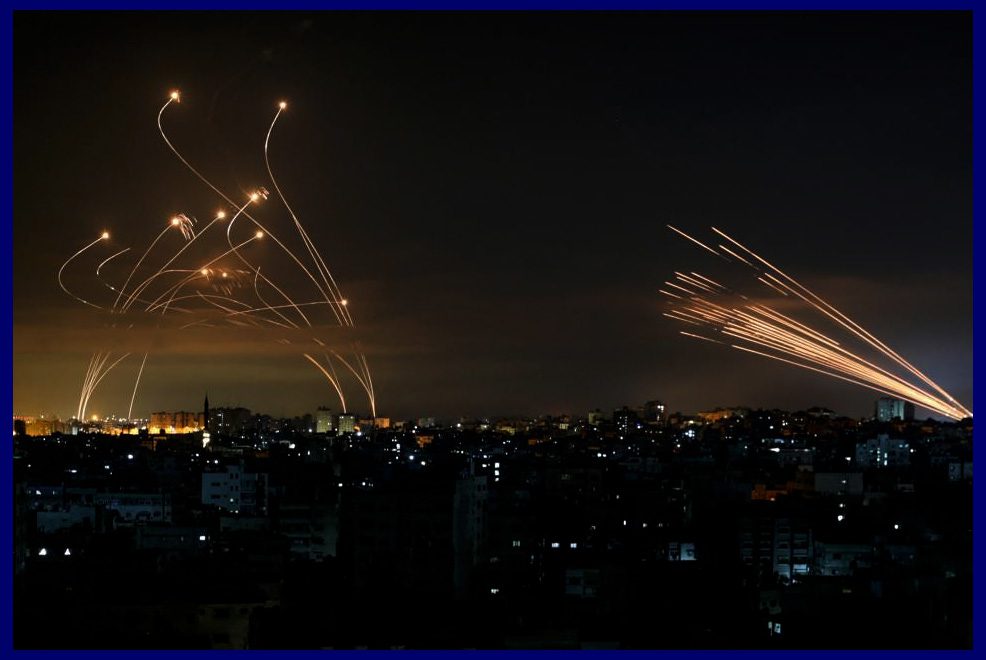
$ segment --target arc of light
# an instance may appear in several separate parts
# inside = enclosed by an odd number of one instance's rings
[[[174,285],[159,296],[144,310],[147,311],[153,311],[162,305],[161,300],[171,293],[172,299],[183,286],[194,279],[204,270],[216,262],[227,256],[235,250],[235,248],[223,253],[202,265],[198,268],[190,271],[192,273],[176,285]],[[258,239],[255,234],[235,247],[240,248]],[[167,307],[167,303],[164,303],[166,312]]]
[[[757,322],[754,318],[754,328],[748,328],[728,323],[723,332],[757,344],[810,360],[868,380],[872,383],[881,383],[886,387],[894,390],[910,400],[916,398],[921,406],[947,414],[949,410],[957,411],[954,407],[907,382],[895,375],[839,347],[835,349],[850,358],[837,355],[833,350],[774,327]],[[756,339],[750,336],[751,333],[764,339]]]
[[[128,415],[127,417],[128,421],[132,419],[132,410],[141,376],[149,353],[145,352],[139,369],[136,378],[128,410]]]
[[[158,277],[164,273],[174,271],[166,270],[171,263],[172,263],[198,238],[214,224],[225,217],[225,213],[215,216],[201,231],[194,235],[192,239],[184,243],[178,251],[164,264],[153,274],[135,289],[133,293],[124,305],[124,309],[129,309],[133,304],[135,296],[141,292],[148,286]],[[231,221],[235,219],[245,208],[251,204],[253,200],[249,199],[242,207],[238,207]]]
[[[807,354],[824,359],[832,366],[840,365],[848,371],[854,371],[857,375],[875,380],[888,380],[917,396],[925,397],[939,406],[946,404],[892,373],[870,362],[839,346],[829,347],[819,345],[811,338],[806,340],[785,330],[776,327],[736,310],[737,315],[749,324],[748,331],[764,333],[775,340],[798,349]]]
[[[788,293],[774,285],[767,280],[762,277],[757,276],[757,280],[764,284],[764,285],[786,297],[789,295]]]
[[[662,313],[662,315],[679,321],[698,326],[704,325],[700,323],[692,320],[691,320],[677,316],[671,313]]]
[[[683,335],[702,340],[714,343],[721,344],[725,344],[723,342],[700,335],[695,334],[683,331],[678,331]]]
[[[295,304],[293,300],[268,278],[260,273],[260,270],[245,258],[232,243],[231,236],[231,231],[236,218],[234,218],[227,226],[226,234],[228,243],[232,252],[254,273],[256,277],[262,279],[283,297],[285,301],[291,305],[299,315],[307,326],[311,327],[311,323],[307,317],[299,307]],[[255,221],[254,221],[257,226],[262,226]],[[263,231],[267,232],[264,227]],[[259,290],[257,290],[258,295],[259,297]]]
[[[103,266],[116,257],[130,250],[130,247],[126,247],[108,257],[98,264],[95,273],[98,280],[105,286],[112,291],[116,292],[117,289],[101,278],[100,272]]]
[[[865,380],[860,380],[843,376],[844,380],[875,389],[884,393],[893,395],[915,403],[920,406],[951,417],[955,416],[949,407],[944,407],[921,397],[914,401],[909,391],[903,391],[897,388],[890,387],[882,381],[875,381],[867,374],[856,369],[848,369],[842,364],[816,358],[810,353],[806,354],[797,350],[790,350],[771,343],[757,340],[743,334],[738,334],[726,329],[725,334],[741,339],[750,343],[768,348],[797,357],[806,358],[815,363],[833,368],[844,374],[854,375]],[[821,370],[819,372],[838,377],[837,374]]]
[[[795,320],[772,308],[760,305],[750,305],[747,307],[775,321],[786,325],[833,347],[837,347],[841,344],[835,340],[802,324]]]
[[[260,270],[258,266],[255,272],[255,275],[253,281],[254,290],[257,297],[266,307],[266,309],[270,309],[292,327],[297,328],[297,324],[290,320],[277,309],[271,306],[269,302],[263,297],[259,290],[258,281],[260,277]],[[292,305],[296,306],[292,300]]]
[[[682,291],[689,295],[693,296],[697,294],[696,293],[683,287],[671,282],[665,281],[664,284]]]
[[[872,382],[881,381],[910,396],[924,401],[922,406],[931,409],[957,409],[890,372],[870,362],[839,346],[830,348],[819,345],[811,340],[805,340],[756,319],[752,319],[754,332],[759,331],[776,340],[801,351],[803,357],[814,357],[816,362],[823,361],[829,366],[842,369],[868,379]]]
[[[743,351],[755,354],[819,373],[855,384],[878,392],[889,396],[902,398],[915,405],[925,408],[924,405],[910,400],[896,393],[887,391],[879,387],[866,383],[838,374],[790,360],[742,346],[734,344],[730,347]],[[942,411],[934,410],[941,414],[946,414]],[[947,415],[954,418],[954,415]]]
[[[370,399],[371,411],[374,418],[376,418],[375,393],[375,389],[373,384],[372,377],[365,354],[360,349],[358,356],[363,365],[363,372],[369,385],[369,390],[368,395]]]
[[[237,313],[240,310],[235,310],[215,302],[213,298],[225,299],[245,306],[249,308],[251,306],[244,302],[224,296],[206,295],[200,293],[197,295],[210,304],[227,313],[224,319],[229,320],[229,317]],[[260,317],[261,320],[280,327],[290,329],[290,326],[275,320],[265,317]],[[249,324],[259,328],[259,325],[252,317],[247,317]],[[262,310],[254,310],[257,311],[264,311]]]
[[[57,274],[57,278],[59,285],[65,293],[78,301],[95,308],[100,309],[104,308],[81,298],[72,293],[64,284],[62,277],[64,270],[68,264],[84,252],[101,241],[108,239],[108,235],[104,232],[97,239],[86,245],[68,258],[59,269]]]
[[[336,304],[330,301],[318,300],[319,301],[314,301],[290,304],[258,307],[234,311],[229,315],[231,316],[256,313],[268,310],[287,309],[297,306],[312,306],[329,305]],[[300,327],[295,324],[294,328]]]
[[[886,345],[851,319],[796,280],[737,241],[713,226],[714,231],[739,247],[807,294],[811,299],[800,293],[795,292],[800,298],[828,316],[845,328],[902,366],[944,396],[961,411],[971,417],[973,413],[958,402],[946,391],[931,379]]]
[[[87,373],[87,377],[84,383],[82,392],[80,398],[80,402],[78,414],[79,419],[84,420],[85,408],[95,380],[108,359],[111,353],[107,352],[105,356],[99,350],[92,365],[92,369]]]
[[[97,359],[97,355],[101,355],[101,352],[97,352],[91,356],[84,378],[83,384],[77,409],[76,419],[81,419],[82,404],[87,386],[95,363]]]
[[[722,256],[713,249],[682,231],[671,225],[667,224],[666,226],[673,231],[690,241],[717,256]]]
[[[368,397],[371,408],[372,415],[376,418],[375,407],[375,398],[372,383],[366,376],[365,369],[365,363],[361,361],[361,371],[365,371],[362,375],[344,358],[337,351],[331,351],[334,356],[350,371],[363,388]],[[361,360],[365,361],[361,354],[357,354],[354,350],[354,356]]]
[[[713,295],[719,295],[719,292],[708,285],[694,278],[687,276],[675,271],[675,275],[679,280]]]
[[[140,266],[147,255],[160,239],[161,239],[171,226],[170,222],[155,238],[138,260],[129,274],[119,292],[110,312],[115,311],[125,290],[134,274]]]
[[[163,129],[162,116],[166,108],[171,104],[172,98],[163,105],[158,114],[157,124],[160,134],[169,148],[193,174],[232,206],[236,206],[231,199],[209,181],[184,158],[167,137]],[[249,214],[244,211],[243,215],[249,219],[285,251],[299,266],[321,292],[321,287],[306,267],[301,262],[273,233],[268,230]],[[293,302],[288,298],[287,302]]]
[[[264,158],[269,177],[279,198],[291,216],[302,239],[325,284],[326,289],[331,292],[337,303],[343,299],[341,291],[314,246],[290,205],[283,194],[273,173],[269,158],[269,144],[273,129],[283,109],[280,104],[268,130],[264,144]],[[341,325],[353,325],[351,317],[346,309],[332,309]],[[328,302],[329,296],[326,291],[318,287]]]
[[[867,379],[872,384],[880,383],[913,403],[948,416],[956,417],[959,410],[897,376],[839,346],[837,342],[811,330],[781,314],[765,307],[750,306],[749,308],[767,318],[767,322],[736,309],[730,310],[738,322],[719,312],[712,313],[712,319],[721,322],[725,319],[725,327],[723,332],[752,343],[784,352]],[[770,323],[779,322],[806,335],[806,339]],[[695,300],[719,311],[726,309],[700,298]],[[669,318],[686,322],[692,322],[668,313]],[[828,347],[817,345],[817,340],[826,343]],[[675,312],[694,318],[679,309]],[[690,308],[704,316],[701,310]],[[781,319],[789,319],[789,324]],[[753,337],[763,337],[762,341]]]
[[[121,361],[131,354],[129,353],[125,353],[102,372],[91,386],[85,400],[82,410],[82,417],[79,419],[84,419],[85,410],[88,405],[88,402],[91,396],[103,378]]]
[[[126,247],[103,260],[96,268],[96,273],[97,277],[99,277],[101,269],[104,265],[116,257],[130,250],[130,247]]]
[[[703,280],[724,291],[729,291],[728,288],[711,279],[696,272],[692,271],[691,274],[692,275]]]
[[[756,267],[746,259],[739,255],[734,252],[727,247],[719,243],[718,247],[726,252],[731,256],[735,258],[750,267],[755,269]]]
[[[303,356],[307,359],[319,369],[333,387],[338,395],[343,412],[346,413],[347,409],[343,392],[337,381],[326,371],[318,361],[306,352]]]

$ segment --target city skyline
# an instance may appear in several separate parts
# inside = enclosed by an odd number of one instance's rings
[[[172,134],[227,185],[248,191],[265,184],[259,141],[278,99],[290,102],[281,137],[282,183],[360,317],[359,338],[373,364],[382,416],[560,413],[661,398],[684,411],[726,405],[796,409],[818,404],[855,417],[871,412],[872,393],[706,346],[691,346],[664,317],[657,292],[668,273],[691,259],[663,226],[723,225],[773,257],[921,367],[961,401],[971,406],[970,78],[967,24],[957,15],[853,17],[854,33],[833,38],[845,16],[723,15],[701,20],[690,14],[601,17],[605,30],[587,17],[511,17],[510,61],[494,57],[498,18],[285,14],[261,25],[247,14],[225,25],[204,14],[190,22],[122,14],[101,18],[84,37],[70,33],[90,16],[19,17],[20,87],[45,75],[54,91],[16,94],[14,410],[24,414],[74,409],[91,342],[118,336],[60,292],[52,273],[65,258],[105,229],[122,250],[180,211],[207,218],[216,201],[175,162],[154,132],[153,114],[172,88],[183,90]],[[299,355],[240,330],[165,336],[154,348],[135,412],[175,408],[207,391],[252,408],[287,416],[333,403],[333,391]],[[159,48],[187,25],[252,45],[205,63],[197,46],[159,62]],[[104,381],[90,403],[94,415],[125,414],[137,365],[130,360]],[[109,63],[124,23],[148,38],[114,76],[85,75]],[[390,50],[358,47],[344,36],[355,33],[391,44]],[[488,91],[460,73],[496,71]],[[71,107],[48,102],[54,92],[87,99]],[[768,37],[800,33],[813,48]],[[698,35],[717,37],[707,51],[694,50]],[[582,52],[588,34],[600,34],[600,43]],[[424,30],[408,37],[407,20]],[[414,66],[434,73],[408,76]]]

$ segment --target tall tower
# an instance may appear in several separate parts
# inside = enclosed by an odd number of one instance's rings
[[[204,402],[203,421],[202,444],[204,450],[209,444],[211,440],[209,429],[209,407],[208,396],[206,392]]]

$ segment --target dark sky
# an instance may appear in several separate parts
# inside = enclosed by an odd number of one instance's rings
[[[112,301],[93,275],[96,263],[125,246],[139,254],[176,211],[208,220],[220,201],[175,160],[157,134],[155,115],[172,87],[182,90],[182,103],[166,113],[168,135],[209,178],[239,195],[267,182],[262,143],[279,99],[291,103],[276,130],[270,153],[279,181],[349,300],[358,326],[354,336],[323,328],[326,341],[360,339],[373,371],[379,414],[397,417],[560,413],[664,399],[671,410],[693,411],[725,404],[797,408],[820,404],[850,415],[869,414],[876,395],[857,387],[677,335],[680,327],[663,317],[658,288],[676,269],[702,270],[712,257],[665,230],[668,221],[701,237],[715,224],[779,264],[898,350],[967,405],[972,401],[971,22],[969,13],[623,13],[315,13],[16,13],[15,20],[14,413],[74,414],[89,355],[100,347],[135,352],[102,382],[88,412],[125,414],[141,351],[152,347],[134,413],[198,407],[206,389],[213,404],[238,404],[275,414],[297,414],[337,403],[323,377],[274,331],[150,329],[146,318],[113,319],[65,297],[54,278],[62,261],[107,228],[114,237],[71,265],[66,278],[83,297]],[[249,249],[286,286],[304,287],[268,242]],[[272,198],[256,212],[279,235],[292,236],[287,217]],[[350,382],[351,408],[367,408]],[[128,332],[107,327],[111,321],[138,325]]]

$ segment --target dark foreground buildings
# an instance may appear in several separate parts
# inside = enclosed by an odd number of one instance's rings
[[[318,418],[289,426],[273,421],[235,436],[225,431],[227,412],[204,448],[200,434],[15,436],[15,648],[969,648],[971,644],[971,424],[904,420],[857,422],[820,409],[799,412],[729,409],[686,418],[651,406],[589,415],[591,419],[463,420],[447,425],[394,424],[394,428],[318,434]]]

